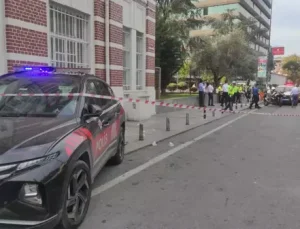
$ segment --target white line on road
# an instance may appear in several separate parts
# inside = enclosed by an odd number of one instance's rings
[[[222,129],[243,118],[256,111],[257,110],[253,110],[246,114],[240,116],[230,121],[229,121],[224,124],[197,137],[190,141],[184,143],[175,147],[168,151],[158,156],[139,166],[131,170],[100,186],[96,188],[92,191],[92,197],[93,197],[100,194],[105,191],[123,182],[133,176],[137,174],[163,160],[171,156],[185,148],[202,139]]]

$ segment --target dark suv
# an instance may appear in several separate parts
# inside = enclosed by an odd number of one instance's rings
[[[107,162],[117,165],[123,161],[124,153],[125,114],[120,102],[107,98],[114,95],[113,91],[106,83],[95,76],[86,74],[59,73],[50,67],[28,67],[21,71],[0,76],[0,228],[40,228],[50,229],[58,225],[66,229],[77,228],[85,218],[88,209],[91,196],[91,186],[95,177]]]

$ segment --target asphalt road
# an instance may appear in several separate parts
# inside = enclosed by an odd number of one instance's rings
[[[95,183],[92,201],[88,215],[80,229],[249,229],[296,229],[300,227],[300,117],[273,117],[254,114],[246,115],[233,115],[198,128],[160,143],[156,146],[143,149],[127,156],[123,165],[116,167],[106,167],[99,175]],[[296,109],[289,107],[267,107],[258,112],[296,113],[300,115],[300,107]],[[175,147],[169,147],[169,142],[173,143]]]

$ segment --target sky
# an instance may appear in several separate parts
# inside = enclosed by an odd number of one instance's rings
[[[297,54],[300,55],[300,0],[273,0],[273,8],[271,38],[271,43],[272,47],[281,46],[285,47],[285,55]]]

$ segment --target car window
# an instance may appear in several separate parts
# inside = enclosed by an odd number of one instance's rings
[[[66,96],[14,96],[10,97],[2,96],[0,98],[0,116],[30,116],[39,117],[75,115],[77,105],[78,97],[71,98]],[[0,93],[25,94],[43,94],[78,93],[79,91],[80,80],[74,78],[66,75],[53,75],[45,76],[33,75],[30,72],[26,73],[19,73],[7,76],[0,79]]]
[[[86,93],[91,94],[102,95],[109,96],[111,95],[108,89],[107,85],[102,82],[98,80],[87,80],[86,89]],[[87,97],[86,99],[86,103],[89,104],[95,104],[99,106],[103,109],[106,109],[110,104],[111,99],[99,98]]]

